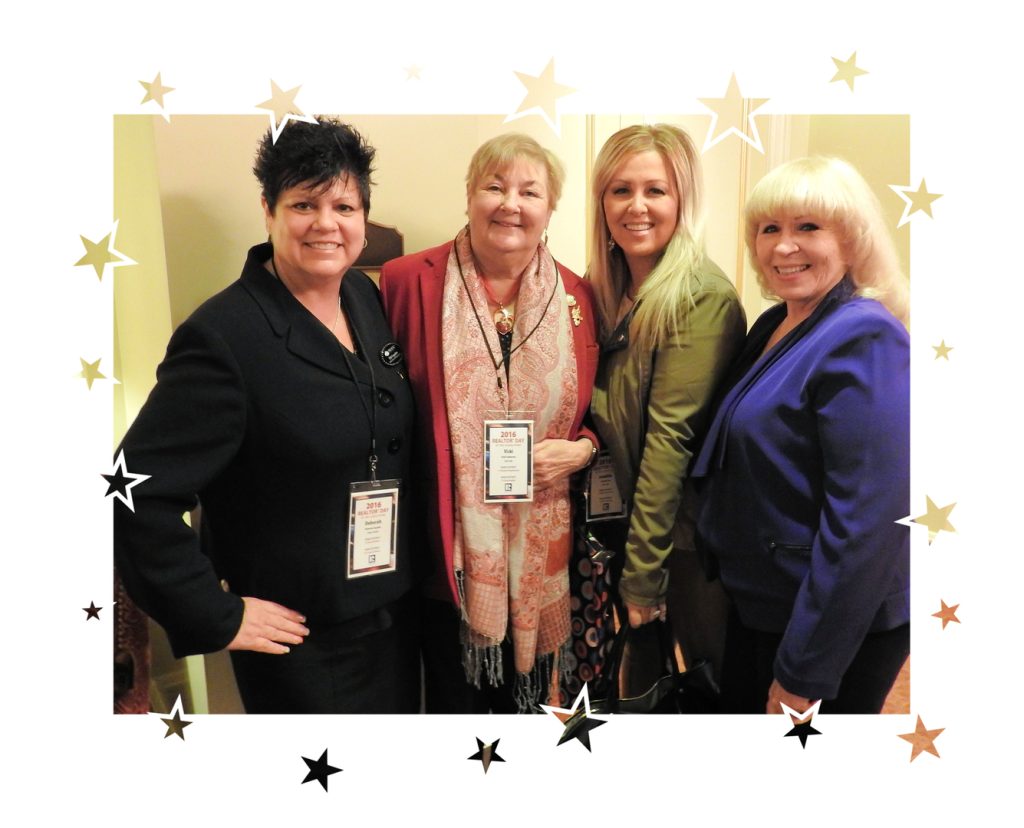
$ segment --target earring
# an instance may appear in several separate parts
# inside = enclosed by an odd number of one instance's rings
[[[607,248],[609,253],[613,252],[616,246],[616,243],[613,238],[609,237],[607,244]]]
[[[364,235],[364,240],[362,246],[364,250],[368,247],[368,240]]]
[[[545,228],[542,240],[542,244],[546,247],[548,243],[548,232]]]

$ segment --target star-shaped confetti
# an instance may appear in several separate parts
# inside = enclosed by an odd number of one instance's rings
[[[899,737],[911,743],[912,747],[911,762],[921,753],[926,751],[937,757],[941,758],[934,744],[935,739],[945,730],[941,728],[930,730],[926,729],[920,716],[918,714],[915,732],[906,734],[899,734]]]
[[[183,710],[180,693],[172,707],[172,714],[171,718],[166,718],[161,714],[155,714],[161,716],[161,720],[167,727],[164,737],[165,739],[173,734],[184,740],[184,728],[188,726],[193,722],[181,719]]]
[[[87,621],[93,618],[99,620],[99,613],[102,609],[102,607],[98,607],[91,601],[89,607],[81,608],[87,615],[86,619]]]
[[[526,88],[527,92],[515,113],[506,118],[506,123],[519,113],[527,114],[534,109],[539,108],[553,130],[558,131],[556,103],[559,98],[574,93],[575,89],[566,85],[556,82],[554,78],[554,58],[551,58],[545,68],[540,75],[534,76],[516,71],[516,75],[520,81]]]
[[[943,358],[949,361],[948,353],[954,348],[951,346],[947,346],[943,338],[938,346],[931,346],[936,353],[935,359]]]
[[[313,760],[306,757],[301,757],[307,766],[308,772],[301,785],[314,780],[320,783],[324,790],[328,792],[328,777],[333,774],[344,770],[331,766],[328,762],[328,750],[325,748],[319,759]]]
[[[578,740],[587,750],[591,751],[590,739],[589,735],[590,731],[606,723],[607,720],[592,718],[590,706],[588,684],[584,683],[571,708],[567,710],[542,704],[540,706],[544,711],[553,715],[565,726],[558,745],[574,739]]]
[[[289,120],[294,120],[309,123],[316,123],[316,119],[311,116],[304,115],[294,102],[301,85],[286,91],[282,89],[271,79],[271,96],[268,100],[256,105],[257,108],[271,110],[271,117],[272,141],[275,143]]]
[[[493,743],[485,744],[477,736],[476,740],[478,747],[478,751],[467,759],[470,760],[479,760],[482,764],[485,775],[488,770],[491,762],[502,762],[506,761],[497,753],[497,747],[500,740],[496,739]]]
[[[143,104],[149,101],[155,101],[161,108],[165,107],[163,99],[164,95],[174,91],[174,88],[163,86],[161,78],[161,73],[158,72],[152,82],[138,81],[147,92],[141,102]]]
[[[905,203],[903,213],[897,225],[899,227],[908,222],[913,214],[920,211],[932,218],[931,203],[943,196],[939,193],[931,193],[927,191],[925,179],[923,177],[917,190],[913,191],[910,186],[889,185],[890,189],[897,193]]]
[[[854,81],[857,76],[869,74],[866,70],[860,69],[856,64],[856,52],[853,52],[848,60],[844,61],[834,57],[832,58],[837,70],[830,82],[846,81],[851,92],[854,91]]]
[[[421,80],[421,75],[422,67],[414,64],[403,68],[406,73],[406,80],[413,80],[411,79]]]
[[[712,111],[713,117],[703,148],[704,152],[733,133],[763,155],[764,151],[754,119],[756,110],[770,99],[743,98],[740,92],[735,73],[730,79],[725,96],[720,98],[699,98],[699,101]]]
[[[95,270],[98,279],[102,280],[107,265],[114,267],[137,264],[137,263],[114,248],[118,223],[115,220],[112,231],[98,242],[94,242],[84,236],[79,236],[87,252],[75,264],[75,266],[92,266]]]
[[[80,357],[80,361],[82,369],[78,376],[86,380],[88,389],[91,390],[93,382],[98,379],[106,379],[105,375],[100,372],[99,367],[101,358],[91,363]]]
[[[941,607],[940,611],[932,614],[932,617],[940,618],[942,621],[942,629],[945,629],[949,622],[961,623],[956,615],[956,611],[960,605],[956,604],[948,607],[944,600],[940,599]]]
[[[917,523],[927,527],[929,534],[929,545],[933,542],[938,533],[942,531],[955,532],[955,529],[949,520],[949,516],[956,504],[955,502],[939,508],[930,498],[926,496],[926,513],[910,519],[912,523]]]
[[[100,475],[109,483],[105,497],[113,495],[128,507],[130,511],[134,512],[133,496],[131,490],[136,486],[149,479],[150,475],[127,472],[123,450],[120,450],[115,460],[113,473]]]
[[[811,719],[810,717],[805,720],[795,724],[785,735],[785,737],[795,736],[799,738],[802,748],[805,749],[807,740],[810,736],[817,735],[821,735],[821,732],[814,728],[811,724]]]

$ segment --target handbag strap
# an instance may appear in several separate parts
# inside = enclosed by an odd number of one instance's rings
[[[608,685],[607,704],[611,713],[618,712],[619,703],[621,666],[632,628],[627,618],[615,634],[611,652],[607,664],[607,675]],[[659,658],[663,670],[667,667],[674,683],[678,686],[681,675],[675,656],[675,643],[671,627],[667,620],[663,622],[658,621],[649,622],[658,626]]]

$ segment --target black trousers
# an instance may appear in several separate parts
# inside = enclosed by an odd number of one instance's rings
[[[891,630],[868,634],[842,679],[837,697],[822,701],[820,713],[879,713],[909,653],[909,623]],[[723,713],[765,713],[769,687],[774,679],[773,666],[776,653],[783,637],[781,633],[769,633],[745,628],[734,609],[729,620],[721,684]]]
[[[515,680],[514,661],[511,644],[507,639],[503,644],[503,684],[491,687],[483,676],[480,689],[467,682],[462,662],[460,638],[460,619],[458,611],[453,605],[445,601],[422,598],[420,615],[421,647],[424,668],[426,713],[430,714],[517,713],[513,693]]]
[[[372,613],[329,627],[309,622],[310,633],[301,645],[293,645],[286,655],[273,655],[244,651],[231,651],[231,657],[239,692],[247,713],[316,713],[323,714],[418,713],[420,708],[420,673],[414,596],[410,595]]]

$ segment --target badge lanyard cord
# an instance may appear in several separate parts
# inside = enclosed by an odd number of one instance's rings
[[[378,393],[372,364],[357,327],[353,324],[349,324],[359,350],[367,357],[364,362],[370,372],[371,402],[368,408],[361,391],[360,385],[347,349],[336,339],[341,354],[354,383],[359,400],[370,427],[370,448],[368,460],[370,479],[371,483],[378,483],[376,473],[379,458],[376,453],[376,402]],[[339,293],[339,303],[341,298]]]
[[[496,358],[484,328],[481,317],[467,282],[457,245],[454,249],[461,280],[474,312],[475,317],[489,356],[494,367],[498,390],[502,390],[504,386],[500,375],[502,366],[507,362],[503,354],[500,361]],[[528,334],[521,339],[519,343],[510,349],[508,357],[509,363],[512,355],[528,341],[537,330],[544,319],[553,299],[558,286],[558,275],[557,264],[555,264],[556,274],[551,293],[538,320]]]

